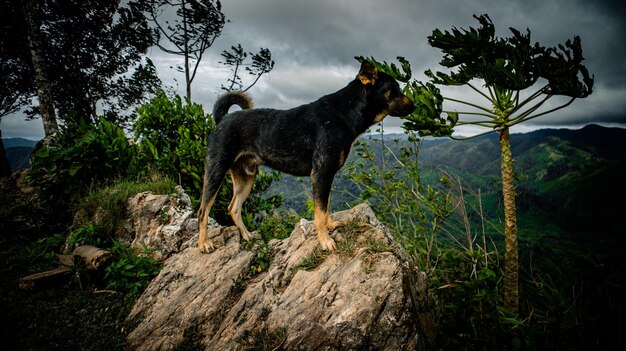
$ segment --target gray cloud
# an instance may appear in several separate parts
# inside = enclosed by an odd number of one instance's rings
[[[550,0],[514,0],[505,2],[497,0],[466,1],[450,0],[398,0],[388,1],[366,0],[327,0],[305,1],[283,0],[222,0],[224,13],[231,22],[226,25],[222,35],[206,55],[193,86],[193,99],[203,105],[209,112],[229,72],[219,64],[221,51],[240,42],[247,51],[256,51],[261,47],[270,48],[276,63],[275,69],[250,90],[257,106],[286,108],[312,101],[347,84],[357,73],[358,63],[352,58],[357,55],[372,55],[379,59],[394,60],[396,56],[403,56],[411,61],[415,78],[424,79],[423,70],[437,68],[441,55],[438,50],[428,46],[426,38],[435,28],[448,29],[454,26],[462,28],[479,24],[471,15],[488,13],[492,19],[499,35],[509,35],[509,26],[520,30],[531,29],[533,40],[547,46],[554,46],[578,35],[582,38],[586,66],[595,77],[596,82],[594,94],[555,114],[529,122],[529,126],[558,125],[577,125],[594,122],[626,124],[626,51],[622,33],[626,32],[625,6],[623,1]],[[166,85],[176,86],[174,78],[182,82],[182,75],[170,68],[174,60],[183,61],[154,49],[149,55],[157,65],[159,74]],[[387,119],[386,124],[391,128],[397,128],[402,122],[398,119]],[[177,93],[183,94],[182,84],[178,84]]]

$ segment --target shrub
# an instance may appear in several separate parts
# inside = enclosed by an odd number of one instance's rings
[[[139,107],[136,112],[138,116],[135,123],[134,132],[134,139],[138,144],[141,151],[142,164],[147,165],[155,170],[176,180],[185,188],[192,197],[202,189],[202,181],[207,142],[209,136],[215,129],[212,118],[209,114],[205,114],[201,105],[186,100],[184,104],[181,97],[168,98],[164,91],[160,90],[150,102]]]
[[[97,185],[127,176],[138,174],[137,149],[135,145],[129,142],[123,130],[119,127],[103,119],[99,119],[92,126],[82,120],[78,123],[67,123],[48,145],[41,147],[33,156],[33,163],[29,178],[31,184],[39,189],[45,199],[67,203],[88,191],[93,185]]]
[[[147,256],[152,250],[145,247],[139,252],[135,252],[135,249],[127,247],[123,244],[119,242],[114,242],[111,250],[114,257],[111,264],[106,268],[104,277],[107,288],[117,290],[132,295],[142,292],[148,285],[152,279],[160,272],[162,265],[151,258]]]
[[[141,164],[149,165],[157,171],[179,182],[185,189],[194,203],[197,203],[201,195],[206,151],[209,136],[215,129],[212,118],[209,114],[205,114],[201,105],[185,100],[178,96],[169,98],[163,91],[159,91],[154,99],[137,109],[138,115],[135,126],[135,138],[141,151]],[[267,198],[260,196],[271,184],[275,180],[279,179],[279,174],[275,172],[266,172],[259,170],[254,186],[243,207],[242,218],[247,227],[253,227],[262,221],[255,217],[254,213],[270,213],[281,204],[281,196],[275,196]],[[212,210],[212,216],[220,223],[226,224],[231,222],[228,212],[228,205],[232,197],[231,179],[227,176]]]

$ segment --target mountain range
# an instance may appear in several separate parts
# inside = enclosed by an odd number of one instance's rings
[[[527,214],[541,215],[566,231],[583,231],[615,233],[621,232],[620,218],[626,210],[626,184],[626,129],[589,125],[579,130],[559,129],[545,129],[523,134],[511,134],[511,142],[517,180],[518,206],[522,215]],[[459,142],[444,138],[426,138],[422,140],[419,155],[420,169],[426,182],[435,182],[443,171],[458,176],[471,188],[478,189],[484,194],[485,210],[495,216],[499,213],[499,198],[500,154],[497,134],[493,134]],[[280,181],[273,184],[270,190],[272,194],[283,194],[283,208],[292,208],[301,213],[305,211],[306,198],[311,192],[309,180],[283,175]],[[3,139],[7,155],[13,170],[27,168],[29,164],[28,157],[36,141],[19,138]],[[357,195],[355,186],[339,173],[334,181],[333,210],[343,209],[353,204]],[[397,153],[401,147],[407,143],[406,136],[401,134],[385,134],[386,147]],[[364,139],[376,139],[378,136],[366,135]],[[348,163],[356,157],[353,151]]]
[[[29,139],[19,138],[4,138],[2,139],[7,157],[12,170],[14,171],[16,170],[25,169],[30,167],[30,163],[29,158],[30,154],[37,143],[38,142]]]

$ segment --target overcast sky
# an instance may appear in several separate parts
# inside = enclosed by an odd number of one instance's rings
[[[626,39],[626,6],[624,1],[588,0],[342,0],[222,0],[223,12],[229,20],[221,36],[206,54],[192,88],[193,100],[202,104],[207,112],[211,109],[230,71],[219,64],[221,51],[239,43],[248,51],[258,51],[260,47],[269,48],[276,63],[274,70],[249,91],[258,107],[288,108],[316,100],[345,86],[357,73],[359,65],[353,57],[358,55],[371,56],[389,61],[403,55],[411,62],[415,78],[423,80],[426,69],[437,69],[442,52],[429,46],[426,39],[433,29],[465,28],[479,24],[471,15],[487,13],[493,21],[498,35],[509,36],[509,26],[524,31],[528,27],[532,33],[531,40],[546,46],[555,46],[577,35],[581,36],[586,66],[595,77],[594,93],[586,99],[579,99],[565,109],[515,127],[512,132],[523,132],[542,127],[578,127],[591,123],[626,127]],[[170,67],[180,63],[182,58],[165,54],[155,47],[148,55],[156,65],[164,85],[183,95],[184,76]],[[37,139],[43,136],[40,119],[26,124],[20,115],[13,118],[3,118],[0,126],[4,138],[18,136]],[[401,119],[387,118],[384,125],[387,130],[400,131]],[[467,90],[459,89],[443,93],[473,99]],[[552,106],[564,101],[554,99]]]

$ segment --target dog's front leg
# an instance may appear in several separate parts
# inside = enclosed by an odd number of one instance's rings
[[[313,187],[313,196],[315,211],[315,224],[317,232],[317,237],[321,247],[323,250],[334,251],[337,247],[333,239],[329,235],[329,225],[337,226],[337,222],[330,222],[330,218],[329,214],[330,210],[329,205],[329,197],[333,176],[328,176],[323,173],[319,173],[314,170],[311,175]]]

